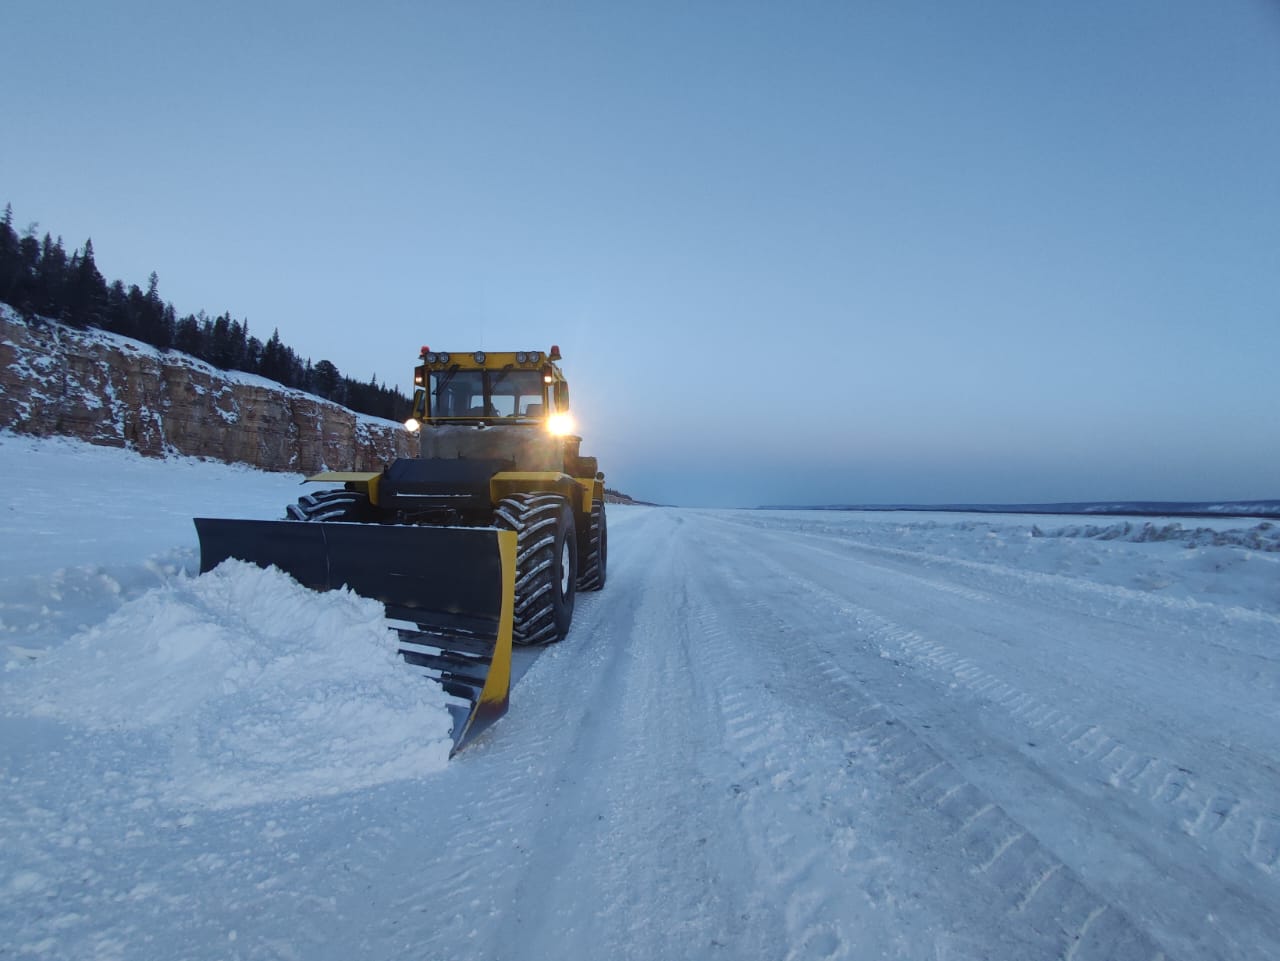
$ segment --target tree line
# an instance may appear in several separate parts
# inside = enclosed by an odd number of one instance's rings
[[[12,205],[6,205],[0,227],[0,301],[15,308],[29,321],[43,316],[79,329],[96,328],[127,336],[165,351],[174,350],[194,356],[221,370],[254,373],[286,386],[312,393],[361,413],[399,421],[405,416],[410,401],[397,387],[378,384],[376,377],[365,383],[343,376],[331,361],[322,359],[313,365],[281,341],[277,328],[265,343],[250,333],[248,322],[232,318],[228,312],[210,319],[204,311],[178,318],[172,305],[159,298],[157,273],[151,272],[146,289],[115,280],[108,284],[96,266],[91,238],[68,256],[61,237],[37,236],[37,224],[32,224],[20,236],[13,228]]]

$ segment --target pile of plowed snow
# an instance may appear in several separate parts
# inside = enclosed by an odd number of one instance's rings
[[[36,660],[5,693],[11,708],[100,732],[133,731],[156,733],[169,747],[168,784],[160,788],[172,801],[217,807],[334,793],[428,773],[444,767],[451,745],[450,720],[441,688],[406,670],[396,653],[395,635],[385,626],[381,605],[346,591],[317,595],[276,570],[230,560],[198,578],[181,577],[122,606],[111,616]]]

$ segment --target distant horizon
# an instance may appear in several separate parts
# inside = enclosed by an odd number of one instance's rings
[[[1118,500],[1067,502],[904,504],[780,504],[760,505],[753,510],[814,510],[888,512],[893,511],[916,512],[964,512],[1014,514],[1019,513],[1097,516],[1255,517],[1264,518],[1280,518],[1280,498],[1194,501]]]

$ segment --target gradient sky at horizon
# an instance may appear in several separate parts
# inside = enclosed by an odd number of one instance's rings
[[[687,505],[1035,502],[1122,499],[1236,499],[1280,496],[1280,12],[1275,0],[1086,2],[524,3],[51,3],[6,7],[0,203],[76,248],[91,236],[103,275],[144,286],[151,270],[179,314],[229,311],[265,340],[273,328],[302,356],[333,361],[346,375],[409,385],[418,346],[456,351],[562,347],[585,443],[617,487],[643,499]]]

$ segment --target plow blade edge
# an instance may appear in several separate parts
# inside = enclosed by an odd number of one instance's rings
[[[260,521],[196,518],[203,574],[229,558],[280,568],[309,589],[328,590],[343,587],[383,603],[389,618],[406,624],[398,630],[403,660],[438,680],[447,693],[468,703],[454,707],[453,754],[508,710],[516,557],[516,534],[496,529],[286,521]]]

